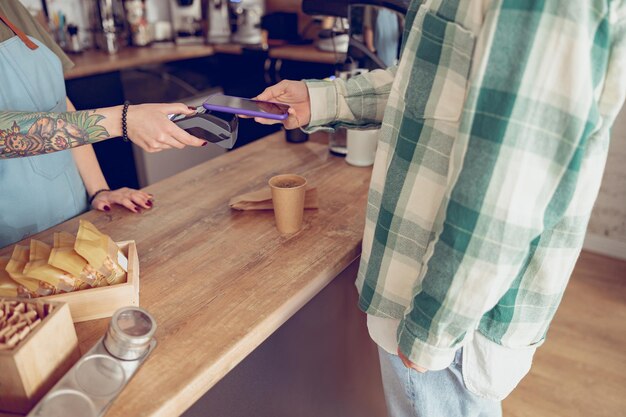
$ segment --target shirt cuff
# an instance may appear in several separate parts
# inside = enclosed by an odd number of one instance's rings
[[[454,359],[457,351],[460,347],[446,348],[437,347],[426,343],[412,334],[406,327],[403,319],[398,330],[398,345],[401,352],[413,363],[430,371],[442,370],[450,366]]]
[[[309,124],[303,129],[309,133],[336,121],[337,117],[338,101],[336,85],[332,81],[318,80],[304,80],[308,90],[310,102],[311,116]]]

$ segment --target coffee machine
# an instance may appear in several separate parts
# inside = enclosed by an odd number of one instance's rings
[[[264,0],[229,0],[231,12],[233,14],[235,23],[235,30],[232,36],[232,41],[236,43],[247,45],[258,45],[263,42],[261,26],[261,22],[265,9]]]
[[[176,44],[204,43],[203,34],[202,9],[202,0],[170,0],[170,6],[173,30],[175,37]]]
[[[230,40],[231,34],[229,10],[229,4],[228,0],[207,0],[207,20],[208,24],[207,37],[207,43],[216,44],[228,43]]]
[[[94,4],[90,4],[90,22],[93,29],[96,46],[110,54],[116,54],[121,47],[128,45],[128,32],[122,0],[96,0]]]

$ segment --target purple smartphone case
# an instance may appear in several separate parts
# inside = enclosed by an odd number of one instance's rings
[[[253,117],[258,117],[267,119],[278,120],[286,120],[288,117],[288,113],[280,114],[275,114],[264,112],[255,111],[237,108],[218,105],[204,102],[203,107],[208,110],[223,112],[228,113]],[[280,104],[278,103],[271,103],[274,104]]]

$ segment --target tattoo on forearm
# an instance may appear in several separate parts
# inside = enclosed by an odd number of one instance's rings
[[[105,117],[95,111],[80,111],[68,113],[35,113],[13,112],[0,112],[0,158],[9,158],[29,156],[49,153],[67,149],[94,142],[110,137],[109,133],[105,127],[99,124]]]

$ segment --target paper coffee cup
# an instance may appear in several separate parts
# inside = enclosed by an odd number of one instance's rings
[[[305,193],[305,189],[307,182],[305,178],[294,174],[286,174],[272,177],[269,181],[269,185],[271,189],[276,225],[279,232],[283,234],[289,234],[294,233],[300,230],[302,226],[304,209]]]
[[[373,130],[359,130],[349,129],[347,133],[347,149],[346,162],[352,165],[362,167],[373,165],[375,157],[378,141],[379,129]]]

